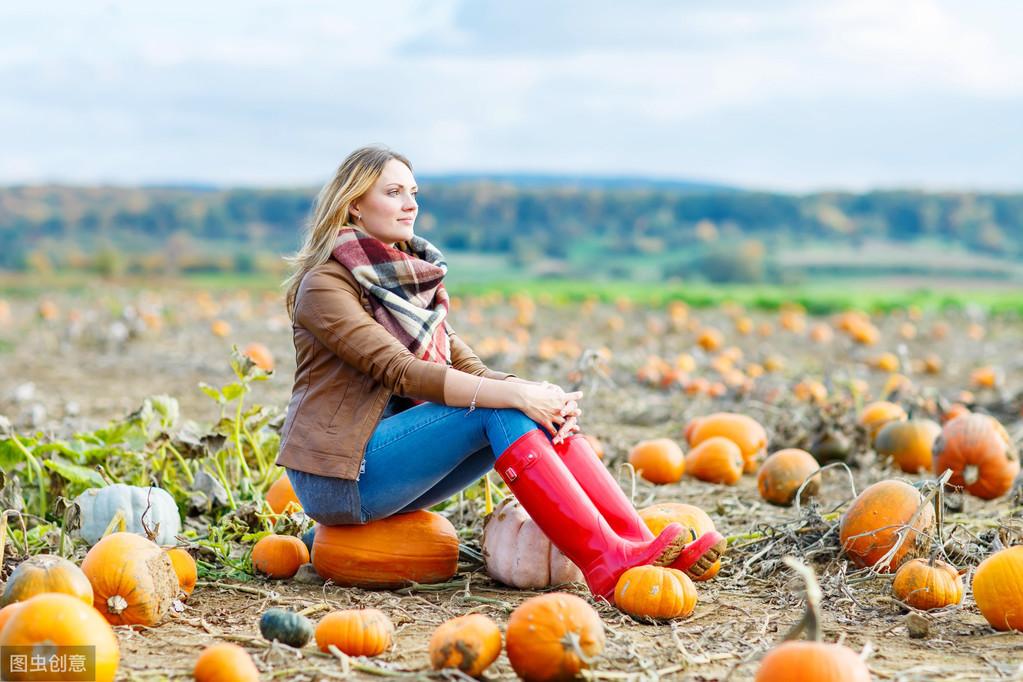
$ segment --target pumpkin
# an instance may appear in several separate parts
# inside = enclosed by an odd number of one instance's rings
[[[942,427],[931,419],[913,419],[906,421],[891,421],[884,425],[877,434],[874,445],[875,449],[879,454],[890,457],[901,470],[908,473],[915,473],[931,470],[933,458],[932,448],[935,441],[942,431]]]
[[[193,557],[184,548],[167,548],[165,551],[171,560],[172,566],[178,579],[179,591],[179,595],[182,599],[186,599],[193,591],[197,581],[197,566]]]
[[[259,678],[259,672],[249,654],[241,647],[235,644],[226,642],[221,642],[206,647],[198,657],[194,666],[193,675],[196,682],[257,682]]]
[[[722,436],[734,442],[740,448],[744,462],[744,472],[749,473],[756,471],[760,457],[764,454],[768,439],[765,429],[756,420],[743,414],[720,412],[696,419],[686,430],[686,437],[690,446],[694,447],[711,437]]]
[[[615,589],[615,606],[632,616],[665,619],[684,617],[691,614],[697,602],[697,592],[692,580],[683,572],[673,568],[644,565],[630,568],[620,576]]]
[[[0,608],[0,632],[6,623],[21,606],[25,602],[14,602],[6,606]]]
[[[740,447],[726,437],[716,436],[704,440],[687,454],[685,460],[685,470],[693,477],[706,482],[734,485],[740,480],[743,472],[744,460]]]
[[[281,514],[287,512],[293,512],[303,510],[301,504],[286,473],[278,478],[271,486],[266,493],[266,500],[272,511],[276,514]]]
[[[91,606],[93,602],[93,591],[91,583],[78,566],[64,558],[55,555],[41,554],[27,559],[17,566],[8,578],[3,594],[0,598],[0,607],[25,600],[38,594],[55,592],[68,594],[81,600]]]
[[[990,625],[997,630],[1023,630],[1023,546],[1012,546],[998,551],[983,560],[974,573],[972,585],[973,595],[979,610]]]
[[[363,525],[327,526],[316,524],[312,556],[314,567],[319,575],[343,587],[353,586],[371,589],[395,589],[413,582],[422,584],[444,582],[456,574],[458,558],[458,537],[452,524],[440,514],[420,510],[396,515]]]
[[[252,549],[252,563],[256,570],[272,578],[290,578],[294,576],[302,565],[310,561],[309,553],[304,543],[297,537],[286,535],[269,534],[260,539]]]
[[[43,593],[18,604],[0,630],[0,647],[32,647],[34,652],[52,652],[54,647],[78,646],[92,647],[95,667],[94,676],[89,678],[98,682],[108,682],[114,679],[119,665],[120,655],[117,639],[111,627],[95,609],[73,596],[61,593]],[[8,679],[35,679],[30,677],[21,678],[12,676]],[[41,679],[54,679],[51,673]]]
[[[376,656],[387,650],[392,645],[394,629],[392,622],[382,611],[371,609],[351,609],[334,611],[323,617],[315,630],[315,637],[318,648],[327,653],[329,645],[333,645],[349,656]]]
[[[952,403],[941,415],[941,422],[944,424],[960,416],[971,413],[970,409],[965,405],[961,403]]]
[[[961,487],[974,496],[984,499],[993,499],[1007,494],[1020,469],[1018,454],[1012,447],[1007,433],[1000,423],[990,416],[981,414],[968,414],[956,418],[946,423],[934,444],[934,470],[939,474],[950,468],[953,472],[948,485]]]
[[[940,560],[929,561],[922,557],[905,562],[896,572],[892,587],[893,595],[900,601],[913,608],[921,610],[930,610],[960,603],[963,596],[963,584],[961,576],[955,568]]]
[[[603,650],[605,639],[603,624],[595,610],[580,597],[565,593],[548,593],[528,599],[514,609],[509,619],[506,632],[506,653],[514,671],[522,678],[528,680],[568,680],[577,676],[582,669],[589,667],[591,663]]]
[[[862,410],[859,417],[859,424],[867,429],[872,444],[878,432],[884,425],[893,420],[899,421],[907,419],[907,415],[904,409],[897,404],[887,401],[876,401],[865,406]]]
[[[472,677],[479,677],[486,668],[494,662],[500,654],[502,646],[500,630],[493,620],[482,614],[470,614],[450,619],[440,625],[432,634],[428,648],[433,669],[455,668]]]
[[[251,342],[244,347],[243,355],[247,357],[259,368],[267,372],[272,372],[274,368],[274,359],[272,354],[268,347],[261,343],[257,342]]]
[[[840,544],[851,560],[860,567],[875,566],[899,541],[899,532],[916,516],[901,546],[885,564],[876,567],[879,572],[890,572],[896,568],[906,559],[918,556],[926,550],[927,540],[925,533],[933,522],[933,510],[929,504],[922,506],[924,499],[917,489],[905,482],[894,480],[884,480],[871,485],[859,494],[842,517],[840,525]]]
[[[263,637],[269,641],[279,641],[289,646],[300,648],[304,646],[312,639],[314,632],[312,625],[304,615],[295,612],[277,608],[270,608],[262,614],[259,624],[259,628]]]
[[[685,528],[685,534],[693,540],[706,533],[716,530],[714,522],[706,512],[698,507],[689,504],[665,502],[653,505],[639,511],[639,515],[654,536],[658,536],[666,526],[672,523],[677,523]],[[721,562],[719,558],[709,569],[702,574],[691,579],[700,582],[709,580],[718,574],[721,567]]]
[[[755,676],[755,682],[778,682],[794,680],[811,680],[815,682],[870,682],[871,676],[868,668],[861,658],[852,649],[840,644],[815,641],[787,641],[768,652],[762,660]]]
[[[166,613],[179,589],[179,582],[171,560],[165,552],[148,539],[129,533],[114,533],[104,538],[90,549],[81,566],[93,587],[95,608],[113,625],[136,624],[155,626]]]
[[[803,488],[801,502],[805,502],[809,498],[818,494],[821,481],[821,475],[812,475],[820,469],[818,462],[809,452],[796,448],[786,448],[771,454],[765,461],[758,472],[757,485],[761,498],[770,503],[781,506],[789,506],[793,504],[797,492],[804,482],[810,479]]]
[[[578,567],[563,555],[529,516],[523,507],[511,496],[500,502],[485,522],[481,541],[484,567],[487,575],[501,583],[520,589],[540,589],[555,585],[572,582],[583,582],[584,578]]]
[[[642,441],[633,446],[628,455],[628,461],[642,478],[654,484],[664,484],[677,482],[684,473],[685,461],[681,448],[671,439],[661,438]]]
[[[145,535],[147,530],[156,533],[155,541],[160,545],[175,545],[175,537],[181,530],[180,514],[171,494],[159,487],[141,487],[116,484],[101,488],[88,489],[75,499],[81,510],[81,537],[91,545],[98,542],[119,509],[123,512],[126,532]]]

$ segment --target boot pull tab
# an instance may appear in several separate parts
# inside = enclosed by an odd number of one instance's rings
[[[540,458],[539,452],[529,451],[523,459],[521,468],[524,470],[529,468],[538,462]],[[513,466],[505,467],[504,474],[505,480],[509,483],[513,482],[518,478],[518,473]]]

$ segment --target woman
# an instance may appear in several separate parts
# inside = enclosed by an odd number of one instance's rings
[[[417,188],[409,160],[385,148],[367,147],[352,152],[318,196],[303,247],[294,259],[295,271],[286,284],[297,357],[296,376],[277,463],[285,467],[307,515],[323,524],[360,524],[439,503],[495,468],[524,508],[556,546],[581,569],[593,594],[611,598],[619,575],[632,566],[654,563],[699,573],[711,565],[725,546],[721,535],[706,535],[684,547],[683,528],[673,523],[655,539],[578,430],[580,392],[567,392],[547,382],[531,382],[488,369],[447,324],[448,298],[442,282],[447,266],[440,251],[414,233]]]

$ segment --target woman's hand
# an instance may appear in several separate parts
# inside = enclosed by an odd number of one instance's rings
[[[569,400],[562,410],[562,415],[565,419],[558,431],[552,439],[553,444],[559,444],[572,435],[580,431],[580,427],[578,423],[578,418],[581,414],[581,410],[575,400]]]
[[[577,402],[584,394],[580,391],[566,393],[560,387],[545,383],[539,384],[519,384],[520,410],[531,419],[546,429],[554,437],[570,435],[572,425],[566,430],[564,425],[577,417],[580,412]]]

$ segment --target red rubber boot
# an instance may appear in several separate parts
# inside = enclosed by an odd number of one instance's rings
[[[597,456],[589,442],[580,434],[576,434],[553,447],[569,470],[614,531],[624,539],[640,542],[649,542],[654,536],[610,473]],[[726,549],[726,540],[720,533],[713,531],[694,539],[684,547],[670,567],[686,572],[691,578],[697,578],[710,569]]]
[[[539,429],[535,429],[518,438],[496,461],[494,467],[532,519],[558,549],[580,568],[592,593],[613,602],[614,591],[618,578],[628,568],[646,564],[669,565],[675,560],[685,541],[683,528],[677,524],[669,524],[658,537],[648,541],[632,541],[621,538],[611,527],[554,450],[548,437]]]

